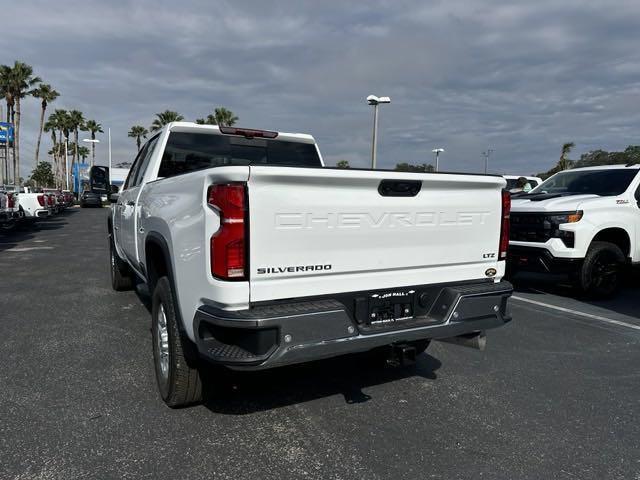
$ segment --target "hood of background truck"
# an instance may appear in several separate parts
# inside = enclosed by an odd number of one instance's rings
[[[596,195],[590,194],[588,195],[574,195],[554,197],[543,200],[531,200],[521,197],[512,199],[512,212],[556,212],[575,211],[581,209],[585,204],[609,202],[615,205],[616,197],[603,197]]]

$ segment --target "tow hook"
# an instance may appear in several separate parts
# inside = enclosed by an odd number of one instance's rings
[[[390,346],[388,358],[386,360],[387,365],[394,367],[414,365],[416,361],[416,348],[407,344],[394,344]]]

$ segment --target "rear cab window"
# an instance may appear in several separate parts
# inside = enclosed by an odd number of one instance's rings
[[[170,132],[161,162],[158,177],[165,178],[214,167],[234,165],[266,165],[312,167],[323,167],[318,153],[315,144],[276,139],[254,138],[208,133],[182,132]]]

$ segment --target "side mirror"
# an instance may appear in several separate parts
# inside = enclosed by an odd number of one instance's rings
[[[115,192],[117,193],[112,193],[109,197],[110,203],[117,203],[117,202],[119,198],[119,193]]]
[[[110,191],[111,193],[115,193],[119,192],[119,187],[117,185],[113,184],[111,184],[110,187]]]
[[[637,203],[638,207],[640,207],[640,187],[636,190],[635,195],[635,199]]]

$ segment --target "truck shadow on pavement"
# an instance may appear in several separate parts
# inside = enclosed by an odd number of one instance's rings
[[[202,372],[204,383],[204,406],[212,412],[218,414],[243,415],[290,406],[337,395],[341,395],[347,405],[357,404],[373,401],[373,397],[362,390],[367,388],[418,376],[432,381],[437,378],[436,371],[441,367],[441,361],[428,354],[420,354],[415,365],[403,367],[386,367],[377,359],[373,360],[369,353],[350,355],[304,364],[290,366],[259,372],[236,372],[214,366],[204,365]]]
[[[65,227],[68,223],[63,214],[54,218],[42,220],[35,222],[21,222],[10,230],[0,230],[0,252],[19,246],[23,242],[34,239],[37,233],[41,231],[51,231],[60,229]]]
[[[213,365],[202,361],[200,371],[203,381],[203,405],[212,412],[220,414],[243,415],[280,408],[336,395],[343,395],[345,404],[360,404],[374,399],[362,389],[415,377],[421,377],[428,380],[437,380],[436,372],[441,366],[441,362],[427,353],[419,355],[414,365],[394,367],[387,366],[381,356],[366,352],[301,364],[254,372],[240,372]],[[145,284],[137,283],[134,291],[147,310],[151,312],[151,299]]]

